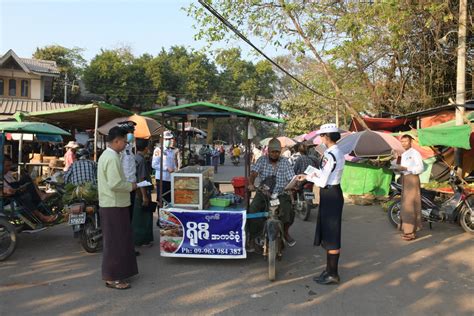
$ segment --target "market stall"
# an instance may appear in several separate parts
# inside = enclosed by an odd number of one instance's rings
[[[245,234],[246,210],[250,198],[246,189],[242,197],[236,194],[216,195],[213,182],[213,167],[196,167],[185,167],[172,175],[171,186],[171,203],[168,207],[160,209],[160,250],[162,256],[171,257],[232,258],[246,258],[245,245]],[[221,105],[204,102],[198,102],[184,105],[164,107],[156,110],[141,113],[141,115],[153,117],[161,122],[164,127],[170,121],[181,122],[182,129],[191,118],[204,118],[212,120],[220,118],[237,118],[245,119],[245,125],[246,153],[250,152],[249,128],[251,119],[266,121],[272,123],[283,123],[283,120],[270,117]],[[246,154],[245,161],[245,180],[250,175],[250,157]],[[161,142],[161,169],[163,160],[163,142]],[[208,142],[212,142],[212,131],[208,131]],[[160,198],[162,195],[162,183],[160,179]],[[183,139],[181,150],[184,150],[185,144]],[[183,138],[185,134],[183,130]]]

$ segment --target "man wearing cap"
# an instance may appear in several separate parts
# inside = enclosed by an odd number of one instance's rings
[[[315,236],[314,245],[323,247],[327,253],[327,263],[326,268],[319,276],[312,279],[319,284],[336,284],[340,282],[338,271],[338,262],[340,254],[341,242],[341,223],[344,200],[340,184],[345,163],[344,155],[339,149],[336,143],[340,138],[340,131],[335,124],[324,124],[317,133],[321,138],[322,143],[327,148],[320,163],[320,168],[316,170],[313,174],[305,175],[298,175],[298,181],[308,180],[316,184],[320,189],[320,199]]]
[[[279,216],[284,228],[285,240],[290,247],[294,246],[296,242],[289,234],[289,227],[293,224],[295,215],[294,210],[292,209],[290,196],[284,192],[284,189],[295,175],[293,169],[290,165],[287,159],[280,156],[282,147],[280,142],[277,138],[272,138],[269,143],[268,148],[268,155],[260,157],[252,167],[250,175],[248,188],[251,192],[255,190],[255,181],[258,176],[261,182],[267,182],[274,177],[275,183],[272,194],[278,194],[280,205],[280,212]],[[267,198],[258,190],[249,208],[249,213],[255,213],[264,211],[268,203]],[[261,221],[253,219],[248,221],[248,225],[251,240],[248,251],[253,251],[253,239],[256,238],[261,230]]]
[[[76,159],[75,153],[77,149],[80,146],[74,141],[69,141],[65,148],[67,150],[64,156],[64,162],[65,166],[63,170],[66,172],[74,162]]]
[[[176,158],[176,153],[171,147],[172,142],[173,138],[173,134],[169,131],[164,131],[164,140],[163,145],[164,149],[163,156],[163,165],[162,178],[160,176],[161,152],[159,148],[155,149],[152,161],[152,168],[155,169],[155,175],[157,190],[157,201],[160,202],[160,179],[162,179],[162,186],[163,199],[169,203],[170,201],[171,179],[171,173],[175,171],[177,167]]]

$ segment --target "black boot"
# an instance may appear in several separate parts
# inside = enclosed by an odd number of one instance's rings
[[[339,254],[330,254],[328,251],[327,256],[327,265],[326,269],[327,273],[326,274],[323,272],[320,277],[316,280],[315,280],[317,283],[326,285],[331,284],[337,284],[341,281],[340,280],[338,273],[338,266]]]

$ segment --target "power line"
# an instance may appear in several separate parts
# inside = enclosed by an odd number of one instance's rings
[[[316,94],[324,98],[330,100],[334,100],[328,97],[321,93],[310,87],[306,84],[290,73],[288,71],[278,64],[257,47],[246,37],[225,18],[210,5],[206,3],[202,0],[198,0],[200,4],[220,21],[239,37],[245,42],[249,45],[272,64],[294,80],[307,89]]]

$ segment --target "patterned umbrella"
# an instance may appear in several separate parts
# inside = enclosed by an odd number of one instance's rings
[[[296,143],[295,141],[288,137],[284,136],[277,137],[277,138],[280,142],[282,147],[291,147],[295,145]],[[260,144],[264,146],[268,146],[269,141],[272,139],[271,136],[270,138],[266,138],[261,141]]]
[[[369,130],[365,130],[365,131],[353,133],[339,140],[337,144],[340,150],[345,154],[349,154],[353,152],[355,157],[363,157],[386,156],[390,155],[394,152],[400,154],[404,152],[404,150],[399,140],[388,133],[377,132]]]
[[[135,114],[128,117],[123,117],[114,119],[105,124],[98,128],[98,132],[106,136],[111,128],[117,126],[118,122],[128,121],[132,121],[136,123],[134,135],[137,138],[142,138],[147,139],[153,136],[157,136],[161,135],[161,125],[155,120],[151,118]]]

